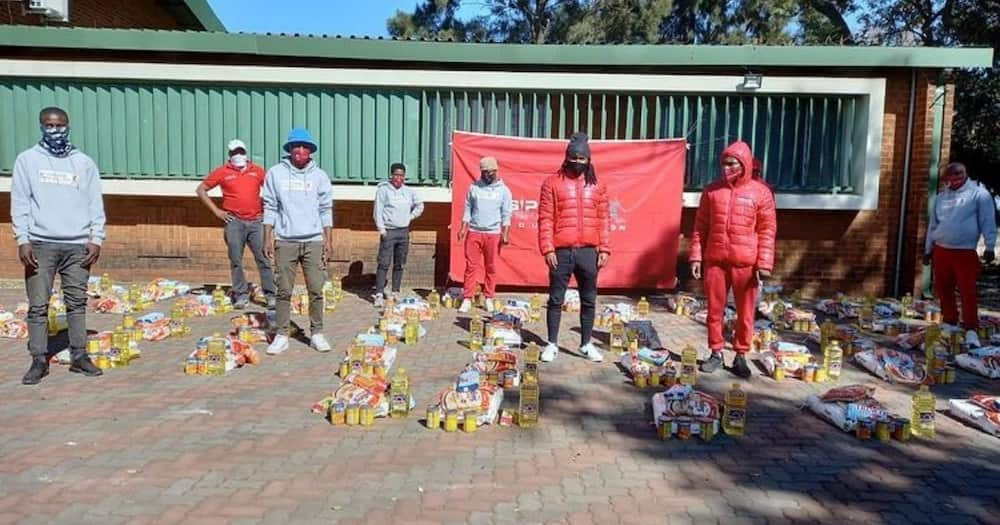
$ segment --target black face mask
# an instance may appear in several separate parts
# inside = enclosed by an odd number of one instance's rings
[[[589,165],[588,163],[581,163],[573,161],[569,161],[565,163],[565,165],[567,170],[578,175],[586,172]]]

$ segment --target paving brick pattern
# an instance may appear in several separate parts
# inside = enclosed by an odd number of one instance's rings
[[[649,391],[635,390],[610,358],[596,365],[568,350],[542,369],[542,424],[534,430],[485,426],[472,435],[425,430],[418,416],[435,393],[451,381],[470,356],[462,345],[467,318],[451,310],[427,325],[429,336],[416,347],[401,347],[398,363],[409,370],[419,413],[406,420],[379,420],[370,428],[331,427],[308,408],[337,384],[335,363],[349,338],[376,319],[372,307],[351,293],[325,324],[336,351],[319,355],[297,341],[287,353],[220,378],[184,376],[181,364],[195,337],[145,344],[140,361],[96,379],[80,377],[57,365],[39,387],[19,385],[28,362],[24,343],[3,340],[0,359],[0,523],[135,524],[162,523],[574,523],[1000,523],[1000,441],[940,414],[937,420],[939,437],[934,442],[860,442],[801,409],[805,398],[822,387],[790,380],[779,384],[757,374],[747,385],[750,398],[749,435],[738,439],[720,436],[711,442],[657,441],[649,420]],[[668,313],[654,300],[654,321],[668,348],[703,342],[704,327]],[[846,380],[878,382],[880,398],[900,413],[908,413],[910,388],[883,383],[849,365]],[[959,372],[957,383],[934,389],[939,399],[1000,390],[997,384]],[[700,378],[699,387],[720,397],[733,378],[723,371]],[[194,320],[194,334],[205,335],[228,326],[228,316]],[[578,335],[575,315],[564,316],[563,344],[575,348]],[[91,328],[111,329],[121,316],[90,314]],[[0,298],[8,307],[23,299],[23,291],[4,289]]]

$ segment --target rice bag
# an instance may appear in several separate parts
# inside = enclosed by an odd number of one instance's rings
[[[856,363],[873,374],[884,380],[895,383],[914,384],[922,384],[926,378],[926,370],[915,362],[908,354],[885,348],[877,348],[873,350],[867,350],[856,353],[853,358]]]
[[[965,353],[955,356],[955,363],[960,367],[964,369],[992,379],[1000,379],[1000,346],[989,346],[978,348],[970,349]]]
[[[762,353],[760,359],[768,375],[773,375],[775,370],[779,366],[783,369],[786,376],[800,378],[804,375],[805,366],[813,360],[812,355],[806,346],[785,341],[775,341],[768,346],[769,350]]]
[[[948,412],[954,417],[986,432],[994,436],[1000,437],[1000,398],[994,396],[976,395],[969,399],[949,399],[948,404]]]

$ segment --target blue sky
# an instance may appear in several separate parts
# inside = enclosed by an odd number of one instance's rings
[[[396,10],[412,11],[419,0],[299,0],[292,2],[280,0],[208,0],[213,9],[230,32],[272,32],[370,36],[386,36],[386,20],[395,14]],[[477,2],[467,2],[473,5]]]

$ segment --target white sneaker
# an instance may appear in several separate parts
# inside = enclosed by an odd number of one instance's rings
[[[323,334],[319,333],[317,334],[313,334],[310,339],[312,348],[321,353],[329,352],[331,349],[330,345]]]
[[[553,343],[548,343],[542,352],[540,357],[541,361],[546,362],[551,362],[555,360],[558,354],[558,346]]]
[[[277,355],[283,352],[288,349],[288,336],[284,335],[276,335],[272,342],[268,347],[266,351],[267,355]]]
[[[486,308],[487,312],[491,314],[495,312],[495,306],[494,299],[492,298],[487,298],[486,301]]]
[[[969,348],[979,348],[981,345],[977,332],[974,330],[967,330],[965,338],[966,346]]]
[[[584,355],[588,357],[591,361],[596,363],[603,362],[603,355],[599,349],[591,342],[589,342],[580,348],[580,352]]]
[[[59,364],[71,364],[71,354],[68,348],[57,353],[55,356]]]
[[[374,308],[383,308],[385,304],[384,297],[382,293],[377,293],[372,296]]]
[[[461,313],[467,313],[471,310],[472,304],[470,299],[466,298],[462,302],[458,310]]]

